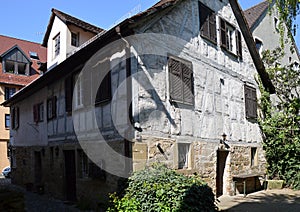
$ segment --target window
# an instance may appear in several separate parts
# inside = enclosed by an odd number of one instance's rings
[[[278,18],[274,17],[274,27],[277,33],[278,31],[279,33],[279,22]]]
[[[5,114],[5,128],[10,128],[10,115],[9,114]]]
[[[169,57],[168,62],[169,73],[170,93],[170,97],[171,101],[192,105],[194,104],[193,78],[192,63],[184,60],[173,57]]]
[[[56,100],[57,102],[56,96],[54,96],[50,98],[47,101],[47,119],[50,120],[56,117]]]
[[[189,156],[190,144],[186,143],[178,143],[178,169],[187,169],[189,165]]]
[[[54,42],[54,55],[55,57],[59,55],[60,53],[60,34],[59,34],[55,36],[53,40]]]
[[[256,89],[247,85],[244,86],[245,98],[245,104],[246,118],[252,118],[256,119],[257,117],[257,100]]]
[[[99,166],[91,161],[87,156],[83,150],[78,150],[78,163],[79,169],[78,167],[79,172],[79,174],[78,172],[80,178],[89,178],[106,180],[106,173],[103,168],[103,160],[100,164],[99,162]]]
[[[199,2],[200,23],[200,35],[213,42],[213,43],[217,43],[216,26],[216,15],[214,12],[214,11],[207,7],[203,4]]]
[[[79,33],[77,33],[71,32],[71,45],[77,47],[79,46]]]
[[[71,112],[72,110],[72,105],[73,91],[74,87],[73,80],[74,82],[73,77],[73,75],[69,76],[65,79],[65,106],[66,112]]]
[[[255,147],[251,147],[251,165],[250,163],[251,167],[253,166],[257,166],[258,164],[258,159],[257,148]]]
[[[299,71],[299,63],[295,61],[293,65],[294,70]]]
[[[111,100],[112,96],[111,89],[111,73],[110,71],[104,76],[103,80],[102,80],[98,90],[97,91],[95,103],[96,105],[98,104],[105,103]]]
[[[17,74],[24,75],[29,75],[30,63],[30,62],[24,54],[16,47],[16,48],[3,57],[3,62],[4,72],[7,73]]]
[[[33,107],[33,112],[34,122],[42,122],[44,119],[44,104],[42,103],[38,103],[40,104],[35,104]]]
[[[262,41],[256,38],[255,37],[255,42],[256,48],[259,54],[263,53],[262,52],[262,49],[263,45]]]
[[[82,75],[78,74],[77,73],[74,77],[75,87],[74,85],[74,90],[75,94],[74,92],[75,104],[75,108],[78,108],[83,106],[83,90],[82,85],[83,87],[82,82]]]
[[[30,58],[34,59],[39,60],[39,58],[37,52],[35,52],[29,51]]]
[[[17,107],[13,107],[11,112],[11,116],[12,124],[11,122],[12,126],[12,129],[18,129],[19,125],[19,108]]]
[[[11,98],[15,93],[16,92],[16,88],[9,87],[5,87],[5,100],[7,100]]]
[[[226,21],[224,19],[220,18],[220,24],[221,42],[221,47],[230,52],[236,55],[241,58],[242,58],[242,50],[241,33],[230,24]]]

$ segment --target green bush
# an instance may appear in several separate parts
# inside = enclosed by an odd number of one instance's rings
[[[203,212],[208,211],[216,211],[216,208],[214,199],[214,195],[210,187],[209,187],[197,176],[188,177],[171,170],[160,164],[156,164],[151,167],[148,167],[141,171],[136,172],[128,179],[128,186],[122,196],[113,193],[110,197],[111,197],[112,206],[107,211],[145,211],[149,212],[156,211],[162,212],[173,211],[191,211],[195,212],[199,211]]]

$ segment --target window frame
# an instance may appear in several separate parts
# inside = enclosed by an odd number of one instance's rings
[[[216,12],[211,9],[199,1],[198,7],[199,9],[199,16],[200,36],[204,38],[215,44],[217,44],[217,32],[216,17]]]
[[[111,101],[112,97],[112,93],[111,70],[104,76],[104,77],[98,89],[97,90],[95,101],[95,106],[100,106],[107,103]],[[101,91],[105,91],[103,92],[101,94]],[[100,75],[101,77],[101,72]]]
[[[191,143],[177,143],[178,154],[178,158],[177,169],[189,169],[190,167],[190,157],[191,147]],[[179,155],[184,154],[184,158],[183,158]],[[184,148],[184,152],[181,152],[182,148]],[[184,160],[182,164],[182,162],[181,157]]]
[[[33,118],[35,123],[42,122],[44,121],[44,105],[42,101],[41,103],[40,103],[33,105]]]
[[[79,33],[77,32],[78,33],[74,32],[71,32],[71,45],[75,47],[79,47]]]
[[[60,53],[60,33],[57,34],[57,35],[53,37],[53,53],[55,59]]]
[[[250,150],[250,167],[253,167],[258,166],[258,148],[256,147],[251,147]]]
[[[245,84],[244,87],[245,106],[245,115],[247,119],[254,119],[256,120],[258,116],[257,111],[258,105],[257,101],[257,97],[256,88],[253,87]]]
[[[17,130],[19,127],[19,112],[20,114],[19,109],[19,107],[12,107],[11,116],[11,128],[15,130]]]
[[[169,55],[168,58],[168,63],[169,85],[169,94],[170,100],[171,102],[194,106],[195,102],[194,91],[194,79],[193,66],[192,62],[186,60],[175,56]],[[176,69],[176,66],[173,61],[175,61],[175,63],[179,63],[179,70],[174,70]],[[186,85],[185,81],[189,81],[189,85]],[[171,67],[175,67],[173,70]],[[181,87],[178,90],[177,87]],[[186,73],[183,72],[186,71]],[[180,75],[180,77],[177,76]],[[180,83],[180,85],[177,84]]]
[[[14,87],[5,87],[4,90],[5,90],[4,93],[5,93],[4,98],[6,100],[10,99],[16,92],[18,90]],[[12,91],[13,90],[15,91]]]
[[[57,97],[55,96],[53,96],[47,99],[47,119],[48,121],[53,119],[56,118],[57,114],[56,115],[57,107]]]
[[[4,116],[5,120],[4,119],[5,123],[5,128],[8,129],[11,127],[11,120],[10,116],[11,118],[10,114],[5,114],[5,118]],[[9,123],[7,123],[8,120]]]
[[[242,59],[242,37],[241,33],[237,28],[227,21],[221,17],[219,17],[219,22],[220,40],[220,44],[221,48],[230,53]]]

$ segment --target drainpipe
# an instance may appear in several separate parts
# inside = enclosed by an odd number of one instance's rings
[[[121,40],[125,43],[125,47],[126,67],[126,80],[127,78],[126,85],[126,90],[127,96],[126,105],[128,109],[127,124],[127,129],[125,133],[126,138],[124,140],[124,152],[126,157],[128,158],[132,158],[131,149],[131,145],[130,145],[132,141],[129,141],[127,138],[133,133],[129,131],[132,129],[133,114],[132,116],[132,82],[130,78],[131,76],[131,58],[130,45],[126,39],[122,36],[120,26],[117,26],[115,29],[117,34],[119,35]],[[126,160],[125,169],[126,173],[130,173],[132,169],[132,159],[130,164],[129,161],[130,160]]]

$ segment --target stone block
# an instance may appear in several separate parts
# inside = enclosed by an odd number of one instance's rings
[[[132,149],[132,156],[134,161],[137,160],[147,160],[148,156],[148,153],[147,144],[143,143],[134,143]]]

